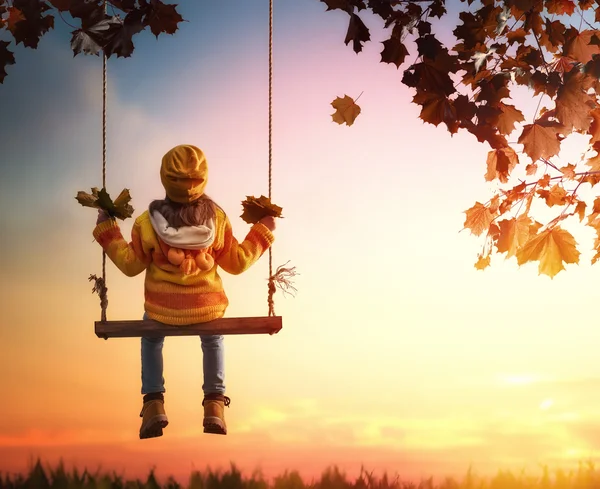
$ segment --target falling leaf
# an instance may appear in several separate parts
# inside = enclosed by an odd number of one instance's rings
[[[572,235],[558,226],[546,230],[535,236],[531,237],[517,253],[517,260],[519,265],[534,261],[539,261],[539,274],[545,274],[552,278],[561,271],[565,269],[563,263],[572,264],[578,263],[580,254],[576,247],[577,243]]]
[[[477,201],[476,204],[465,212],[466,218],[464,225],[464,229],[470,229],[472,233],[477,236],[488,230],[493,219],[493,215],[487,207]]]
[[[361,111],[361,109],[350,96],[345,95],[344,98],[337,97],[331,104],[336,111],[332,116],[333,121],[339,124],[345,123],[349,126],[351,126]]]
[[[281,218],[282,208],[272,203],[269,198],[261,195],[259,198],[247,196],[246,200],[242,202],[243,210],[241,217],[246,223],[253,224],[261,220],[263,217],[270,216]]]

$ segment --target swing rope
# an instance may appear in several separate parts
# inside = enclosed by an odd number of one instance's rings
[[[269,67],[269,76],[268,83],[269,87],[268,96],[268,197],[271,201],[272,193],[272,116],[272,96],[273,74],[273,0],[269,0],[269,57],[268,61]],[[273,296],[276,290],[275,282],[276,278],[272,272],[272,247],[270,246],[268,250],[269,258],[268,300],[268,305],[269,309],[268,316],[275,316]]]
[[[104,189],[106,189],[106,172],[107,150],[107,59],[105,51],[103,49],[103,81],[102,85],[103,99],[102,122],[102,174],[102,184]],[[90,275],[89,281],[96,281],[92,292],[98,292],[101,302],[101,321],[105,322],[108,318],[106,313],[108,304],[106,281],[106,253],[103,249],[102,256],[102,276],[100,280],[94,275]],[[104,2],[104,13],[107,14],[107,5],[106,0]]]

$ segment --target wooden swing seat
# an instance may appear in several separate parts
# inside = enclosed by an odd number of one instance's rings
[[[274,334],[282,330],[282,316],[269,316],[265,317],[222,318],[207,322],[181,326],[168,325],[152,320],[95,321],[95,334],[100,338],[149,337],[176,336],[216,335],[253,334]]]

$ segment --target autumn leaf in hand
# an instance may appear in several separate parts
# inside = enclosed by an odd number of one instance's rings
[[[576,242],[574,238],[570,233],[559,226],[548,229],[529,239],[521,249],[517,253],[517,260],[519,265],[534,261],[539,261],[539,274],[545,274],[552,278],[561,271],[565,269],[563,263],[573,264],[579,262],[580,253],[576,247]]]
[[[345,123],[350,127],[362,110],[351,97],[345,95],[344,98],[337,97],[331,104],[336,111],[332,116],[333,121],[341,125],[341,124]]]
[[[241,217],[247,224],[254,224],[261,220],[263,217],[270,216],[281,218],[282,208],[272,203],[269,198],[261,195],[259,198],[247,196],[246,200],[242,202],[243,210]]]
[[[110,216],[123,220],[132,216],[134,211],[134,209],[129,203],[131,199],[128,189],[124,189],[113,202],[109,195],[105,189],[98,190],[98,188],[94,187],[91,194],[81,191],[78,192],[76,199],[82,206],[102,209],[107,212]]]

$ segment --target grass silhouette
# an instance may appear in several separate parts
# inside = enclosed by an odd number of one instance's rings
[[[593,489],[600,488],[600,475],[592,462],[580,462],[578,469],[567,472],[561,469],[552,472],[544,465],[541,476],[526,475],[523,470],[518,476],[509,471],[500,471],[492,478],[481,478],[475,475],[470,467],[463,479],[459,481],[449,476],[435,485],[432,477],[419,482],[403,481],[398,477],[390,478],[386,473],[378,477],[362,468],[359,476],[353,482],[335,466],[327,468],[316,481],[305,482],[297,470],[287,471],[267,482],[258,471],[245,478],[234,463],[227,471],[214,471],[209,469],[204,472],[193,471],[186,486],[169,477],[163,483],[159,482],[152,469],[145,480],[127,480],[114,473],[90,473],[87,469],[81,472],[75,468],[70,472],[66,471],[62,462],[55,467],[45,468],[39,459],[31,467],[28,473],[10,476],[0,473],[0,489]]]

